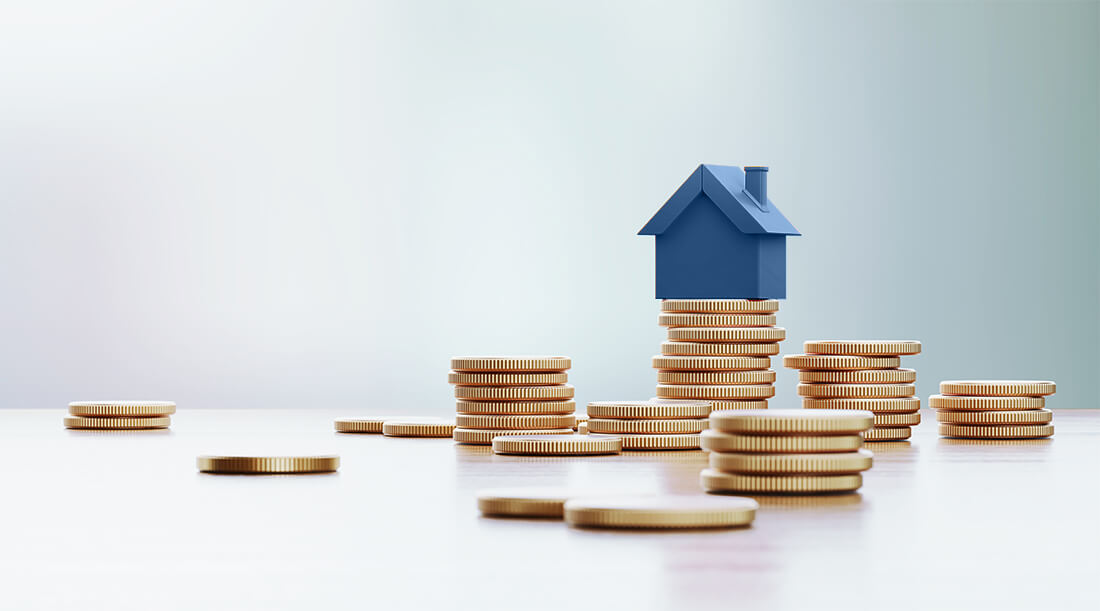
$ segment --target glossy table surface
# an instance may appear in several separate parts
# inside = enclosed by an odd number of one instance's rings
[[[448,440],[390,438],[332,433],[333,418],[357,415],[345,410],[180,410],[168,431],[123,433],[66,431],[61,410],[0,410],[4,514],[1,549],[4,608],[162,609],[261,608],[269,609],[506,608],[922,609],[943,608],[1051,609],[1096,608],[1100,603],[1100,410],[1055,410],[1055,438],[1038,441],[980,442],[937,438],[933,413],[926,413],[911,443],[868,444],[876,458],[859,494],[827,497],[763,497],[751,529],[665,533],[590,531],[569,528],[559,521],[488,519],[477,514],[475,492],[487,487],[547,484],[701,495],[697,477],[706,460],[703,452],[639,453],[587,458],[496,457],[488,448],[457,446]],[[224,476],[199,474],[194,467],[197,454],[251,452],[339,452],[343,465],[337,474],[300,476]]]

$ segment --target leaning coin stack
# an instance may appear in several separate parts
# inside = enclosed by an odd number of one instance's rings
[[[779,342],[785,338],[785,329],[775,326],[778,300],[722,299],[668,299],[661,302],[660,325],[668,328],[668,340],[661,344],[662,355],[653,357],[653,365],[658,371],[657,398],[711,401],[714,410],[767,408],[767,399],[774,396],[775,372],[770,369],[771,357],[779,352]]]
[[[710,467],[700,472],[701,485],[708,493],[807,494],[856,491],[862,484],[861,472],[871,468],[873,454],[861,448],[863,440],[860,434],[871,427],[874,417],[870,412],[851,410],[776,410],[764,412],[745,412],[723,411],[711,413],[710,428],[701,435],[703,448],[710,451]]]
[[[574,387],[566,383],[571,362],[568,357],[456,357],[451,360],[452,369],[447,380],[454,385],[458,412],[453,437],[456,442],[477,445],[491,445],[494,437],[504,435],[572,434],[576,421],[575,416]]]
[[[916,372],[911,369],[900,369],[901,356],[918,354],[921,350],[921,342],[912,340],[892,341],[871,340],[867,341],[808,341],[804,343],[805,354],[784,356],[783,366],[799,370],[798,394],[803,398],[803,407],[813,409],[855,409],[874,413],[874,426],[863,433],[865,441],[899,441],[909,439],[912,433],[911,427],[920,423],[920,400],[915,395]]]
[[[940,394],[929,397],[929,405],[936,410],[940,436],[969,439],[1026,439],[1045,438],[1053,435],[1052,412],[1045,408],[1045,396],[1053,394],[1057,386],[1051,381],[976,380],[972,381],[945,381],[940,384]]]
[[[622,438],[622,450],[697,450],[701,447],[699,434],[709,426],[707,419],[711,412],[711,402],[700,400],[676,400],[653,399],[646,401],[606,401],[589,403],[587,407],[587,431],[593,436],[604,434]]]
[[[176,407],[175,402],[161,401],[82,401],[69,403],[69,416],[64,418],[64,427],[71,429],[104,430],[138,430],[165,429],[169,427],[171,422],[170,415],[175,413]]]

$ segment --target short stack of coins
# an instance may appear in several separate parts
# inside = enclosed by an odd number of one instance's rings
[[[451,360],[451,371],[447,379],[453,385],[457,404],[456,426],[453,433],[454,441],[465,444],[492,445],[493,437],[505,435],[573,434],[576,423],[575,414],[574,387],[567,383],[571,360],[566,357],[456,357]]]
[[[646,401],[604,401],[588,403],[586,429],[590,435],[608,435],[622,438],[622,450],[698,450],[700,446],[700,433],[708,427],[708,417],[711,412],[711,402],[701,400],[674,400],[653,399]]]
[[[176,403],[167,401],[80,401],[69,403],[69,416],[64,418],[64,427],[71,429],[100,430],[143,430],[166,429],[172,424],[170,416],[176,412]]]
[[[1045,397],[1056,392],[1056,384],[1051,381],[1003,380],[941,381],[940,394],[929,397],[929,406],[935,409],[939,427],[939,434],[945,437],[968,439],[1036,439],[1053,436],[1052,412],[1045,408]]]
[[[803,407],[811,409],[852,409],[868,411],[874,413],[874,426],[863,434],[865,441],[901,441],[911,438],[912,427],[920,423],[920,401],[915,391],[916,370],[900,368],[902,356],[920,354],[921,342],[912,340],[848,340],[805,341],[804,354],[784,356],[783,366],[799,370],[798,394],[803,398]]]
[[[661,355],[653,357],[653,367],[658,370],[657,398],[667,399],[711,401],[714,410],[766,408],[768,399],[774,396],[775,372],[770,369],[771,357],[779,353],[779,342],[785,339],[785,329],[775,326],[778,300],[722,299],[667,299],[662,301],[658,324],[668,328],[668,340],[661,344]]]
[[[710,428],[702,434],[703,448],[710,451],[710,468],[702,470],[700,477],[702,488],[712,493],[785,494],[807,494],[853,492],[862,486],[861,472],[871,468],[873,454],[861,448],[863,441],[861,434],[872,426],[874,415],[869,412],[853,410],[776,410],[763,412],[720,411],[711,414]]]

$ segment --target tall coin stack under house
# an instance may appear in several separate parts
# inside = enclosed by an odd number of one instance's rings
[[[661,344],[661,355],[653,357],[653,365],[658,371],[657,399],[710,400],[713,410],[765,409],[774,393],[775,370],[770,369],[772,355],[779,354],[779,342],[785,338],[785,329],[775,326],[778,301],[773,299],[667,299],[662,301],[658,324],[668,328],[668,340]]]
[[[803,398],[803,407],[811,409],[848,409],[865,410],[874,413],[874,425],[862,434],[866,442],[909,440],[913,427],[920,423],[920,400],[915,395],[916,371],[900,368],[901,356],[920,354],[921,342],[911,340],[827,341],[805,341],[804,348],[805,354],[784,356],[783,366],[799,370],[798,394]]]
[[[576,425],[574,387],[566,383],[571,362],[568,357],[454,357],[448,381],[455,386],[454,394],[457,399],[456,427],[453,433],[454,441],[464,444],[491,445],[493,438],[501,435],[572,434]]]

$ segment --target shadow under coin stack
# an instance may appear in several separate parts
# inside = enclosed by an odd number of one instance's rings
[[[863,440],[860,434],[871,427],[874,416],[870,412],[850,410],[775,410],[763,412],[713,412],[710,418],[710,428],[701,435],[703,448],[710,451],[710,468],[702,470],[700,477],[702,488],[712,493],[785,494],[808,494],[853,492],[862,486],[861,472],[871,468],[873,454],[861,448]]]
[[[710,401],[696,400],[672,400],[654,399],[647,401],[610,401],[589,403],[587,407],[587,430],[591,436],[606,435],[622,438],[622,450],[698,450],[700,446],[700,433],[707,428],[711,405]]]
[[[451,362],[452,370],[447,380],[456,387],[457,413],[453,439],[462,444],[491,445],[494,437],[506,435],[574,434],[575,416],[574,387],[566,383],[571,362],[568,357],[454,357]]]
[[[710,401],[714,410],[747,409],[762,409],[767,407],[767,399],[774,396],[775,372],[770,369],[771,357],[779,353],[779,342],[785,339],[785,329],[775,326],[778,300],[718,299],[668,299],[661,302],[659,324],[668,328],[668,340],[661,345],[662,355],[653,357],[653,365],[658,371],[657,398]]]
[[[175,413],[176,407],[175,402],[161,401],[82,401],[69,404],[69,415],[64,420],[64,427],[71,429],[102,430],[138,430],[167,429],[171,423],[170,415]]]
[[[867,442],[908,440],[912,435],[912,427],[920,423],[920,400],[915,395],[916,372],[911,369],[900,369],[901,356],[919,354],[922,348],[919,341],[870,341],[808,341],[803,344],[806,354],[785,356],[783,362],[785,367],[799,370],[798,394],[803,398],[803,407],[810,409],[848,409],[865,410],[874,413],[874,426],[862,434]]]
[[[939,395],[932,395],[929,399],[930,406],[935,409],[941,435],[945,437],[968,439],[1035,439],[1053,436],[1052,412],[1045,408],[1045,396],[1053,394],[1057,389],[1053,381],[1030,381],[986,380],[982,381],[941,381]]]

